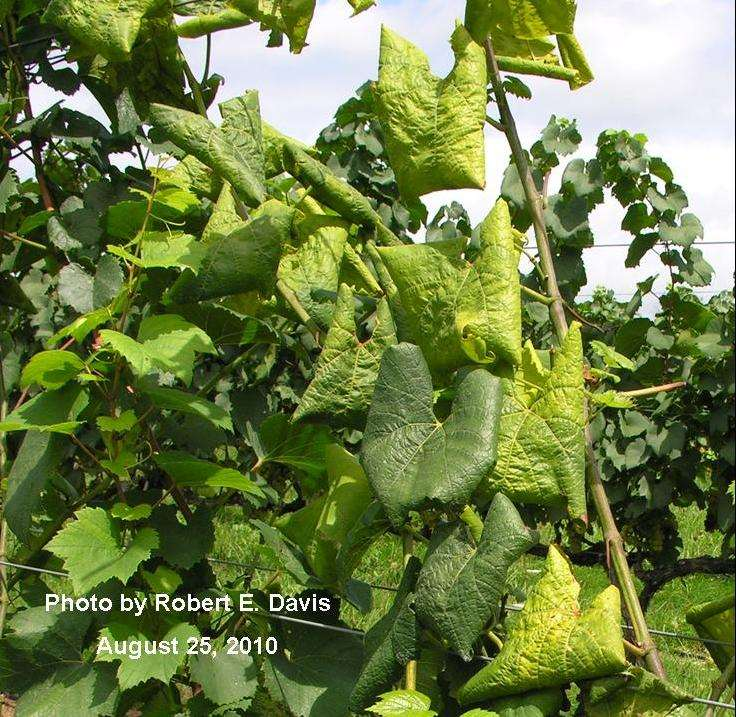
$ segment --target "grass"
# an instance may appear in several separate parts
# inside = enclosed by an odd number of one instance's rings
[[[650,628],[696,636],[695,632],[685,619],[685,614],[691,606],[734,593],[734,578],[723,576],[695,575],[671,581],[655,595],[646,614]],[[669,679],[690,694],[707,697],[712,682],[718,675],[718,670],[701,642],[658,636],[657,641]],[[215,557],[251,564],[277,565],[279,561],[273,552],[259,544],[259,534],[249,526],[239,508],[227,508],[216,528]],[[398,584],[402,570],[402,550],[400,540],[392,536],[386,536],[369,549],[354,577],[376,585],[393,586]],[[721,535],[704,530],[704,513],[693,507],[672,509],[677,518],[683,540],[682,558],[700,555],[718,555]],[[375,589],[373,593],[373,605],[366,615],[346,603],[342,608],[342,616],[346,623],[359,629],[367,629],[387,611],[393,598],[392,592]],[[509,580],[512,598],[521,600],[540,576],[543,559],[526,555],[515,565]],[[601,590],[610,583],[604,567],[574,567],[574,573],[581,586],[581,602],[584,606]],[[257,571],[245,577],[246,584],[261,588],[271,579],[270,589],[279,589],[284,593],[299,592],[299,586],[286,575]],[[243,570],[221,565],[216,569],[221,578],[235,579]],[[692,705],[678,713],[693,715],[704,715],[705,706]],[[419,544],[417,552],[421,557],[425,547]]]

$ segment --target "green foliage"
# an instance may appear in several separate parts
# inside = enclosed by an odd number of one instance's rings
[[[722,295],[705,304],[688,288],[708,284],[713,273],[696,245],[704,231],[667,164],[646,152],[646,137],[613,130],[600,135],[594,157],[572,157],[583,140],[575,122],[553,115],[528,153],[537,186],[569,155],[543,213],[567,307],[588,321],[558,346],[553,340],[540,272],[520,273],[519,260],[531,218],[515,165],[506,171],[499,201],[478,228],[455,200],[430,217],[419,196],[431,191],[484,185],[483,134],[489,99],[484,41],[490,36],[501,68],[567,80],[574,88],[593,78],[574,34],[575,3],[558,1],[468,2],[465,24],[451,34],[455,66],[446,78],[435,78],[421,49],[385,29],[381,39],[378,83],[367,83],[340,107],[313,147],[286,136],[262,120],[256,90],[221,103],[219,125],[207,117],[224,79],[207,71],[198,81],[177,42],[255,23],[297,53],[306,46],[315,0],[201,0],[170,4],[154,1],[0,0],[5,45],[0,54],[0,307],[0,458],[4,559],[70,575],[49,579],[3,567],[7,614],[0,619],[0,687],[22,715],[204,714],[345,717],[350,705],[373,714],[460,715],[457,695],[501,695],[465,716],[544,717],[562,713],[564,690],[578,682],[590,713],[611,702],[624,714],[686,699],[623,662],[617,593],[610,587],[580,614],[575,583],[556,548],[518,621],[506,614],[506,592],[520,597],[526,586],[513,564],[535,540],[532,523],[557,536],[574,559],[582,546],[585,510],[583,444],[586,413],[614,513],[646,583],[647,569],[678,557],[672,504],[705,506],[708,528],[724,532],[723,555],[733,551],[733,299]],[[657,277],[642,281],[628,305],[601,291],[589,302],[574,302],[586,280],[582,251],[595,243],[589,214],[611,195],[622,207],[622,229],[633,236],[626,264],[634,266],[659,244],[669,286],[656,313],[641,311]],[[299,598],[328,597],[332,609],[295,615],[339,631],[233,610],[168,614],[146,605],[140,615],[45,611],[43,593],[213,597],[253,591],[261,608],[271,593],[299,593]],[[97,650],[107,640],[210,640],[214,653],[121,655]],[[84,85],[107,115],[103,122],[68,108],[65,100],[34,114],[28,87],[38,85],[70,97]],[[404,536],[406,570],[391,607],[385,603],[402,564],[393,556],[381,566],[382,590],[370,585],[374,542]],[[251,537],[255,574],[216,561],[214,536],[234,547],[244,532]],[[277,654],[225,654],[230,638],[277,638]],[[721,636],[724,605],[691,615],[700,630]],[[628,392],[666,381],[687,381],[680,392],[632,397]],[[532,93],[517,77],[505,77],[505,91],[529,99]],[[396,690],[402,672],[414,672],[417,690]],[[374,623],[363,642],[350,631],[358,619]],[[430,546],[420,559],[407,553],[414,537]],[[33,160],[33,179],[20,162],[17,147]],[[357,14],[373,1],[349,0]]]

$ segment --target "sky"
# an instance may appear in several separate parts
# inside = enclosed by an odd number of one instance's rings
[[[575,30],[596,75],[594,83],[572,93],[563,82],[525,77],[535,96],[531,102],[510,98],[523,145],[530,146],[552,114],[577,119],[583,141],[579,156],[592,157],[598,133],[610,128],[642,132],[649,137],[648,151],[666,160],[690,199],[690,210],[699,216],[705,228],[705,241],[734,241],[734,2],[730,0],[580,0]],[[291,55],[286,48],[265,48],[265,35],[254,26],[218,33],[213,40],[211,68],[227,79],[218,96],[219,102],[251,89],[259,90],[262,116],[282,131],[310,144],[330,121],[336,108],[368,79],[376,79],[380,26],[384,23],[422,48],[428,54],[435,74],[445,76],[454,62],[448,41],[456,20],[464,14],[464,0],[379,0],[376,6],[353,18],[347,0],[319,0],[306,47],[300,55]],[[490,126],[487,130],[487,189],[440,192],[424,197],[431,211],[454,198],[466,207],[474,224],[482,220],[497,196],[509,153],[504,137]],[[600,284],[611,288],[623,297],[635,290],[635,283],[663,268],[656,255],[644,260],[638,270],[624,270],[625,248],[587,249],[585,258],[589,281],[584,294]],[[590,221],[598,244],[629,242],[632,236],[619,229],[624,212],[614,201],[594,211]],[[702,246],[704,255],[717,271],[711,289],[732,288],[734,273],[734,246]],[[204,40],[181,40],[181,44],[196,73],[203,65]],[[101,117],[92,97],[80,91],[68,104]],[[37,87],[33,105],[40,109],[54,100],[48,91]],[[553,175],[550,187],[554,190],[560,179]],[[663,276],[655,288],[662,288],[667,280]]]

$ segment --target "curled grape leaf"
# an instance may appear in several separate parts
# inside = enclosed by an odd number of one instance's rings
[[[361,518],[372,499],[371,490],[364,472],[357,459],[338,444],[329,444],[325,450],[325,456],[329,486],[327,492],[299,510],[282,516],[274,523],[286,536],[301,548],[313,573],[326,585],[335,585],[339,582],[337,554],[348,535]]]
[[[437,717],[437,713],[430,710],[431,698],[414,690],[403,689],[405,690],[397,690],[381,694],[377,703],[365,711],[384,717]]]
[[[519,364],[521,359],[521,304],[518,266],[520,253],[511,224],[508,205],[500,198],[479,228],[480,251],[474,263],[449,258],[430,244],[424,244],[379,248],[378,253],[396,288],[400,305],[413,340],[420,346],[434,375],[441,375],[469,363],[502,363]]]
[[[626,672],[616,676],[599,679],[585,685],[583,689],[583,700],[585,707],[585,714],[589,717],[663,717],[672,713],[674,707],[691,701],[690,696],[674,685],[637,666],[631,666]]]
[[[257,92],[251,91],[220,106],[223,122],[219,128],[206,118],[183,109],[156,103],[151,104],[150,117],[152,124],[164,133],[168,139],[222,176],[249,205],[257,206],[265,201],[264,166],[258,97]]]
[[[518,369],[514,380],[504,379],[505,396],[498,441],[498,459],[481,487],[483,492],[501,491],[513,500],[522,503],[545,505],[564,503],[573,518],[587,520],[585,492],[585,457],[584,438],[585,418],[582,341],[579,324],[573,322],[561,347],[555,354],[551,370],[547,371],[541,364],[530,343],[525,346],[522,366]]]
[[[217,211],[210,222],[217,221],[219,227],[210,229],[206,251],[200,263],[198,272],[185,271],[172,286],[168,299],[175,302],[186,303],[230,296],[256,290],[265,296],[271,296],[276,282],[276,275],[283,247],[289,239],[294,211],[276,199],[271,199],[253,212],[251,220],[228,234],[220,234],[225,225],[219,223],[225,210]]]
[[[536,535],[526,527],[511,501],[502,494],[497,493],[487,514],[480,539],[476,545],[464,523],[445,524],[435,530],[416,587],[416,611],[420,620],[442,638],[449,648],[468,660],[473,656],[473,646],[485,626],[499,615],[501,597],[505,588],[507,572],[513,562],[536,543]]]
[[[356,325],[353,293],[347,285],[341,284],[332,322],[315,369],[314,377],[307,388],[293,417],[295,421],[311,415],[329,416],[338,423],[361,427],[373,393],[382,354],[387,347],[396,343],[395,329],[388,305],[384,298],[378,303],[372,337],[362,341],[358,337],[358,329]]]
[[[166,10],[168,3],[164,0],[52,0],[43,16],[44,22],[55,25],[66,31],[76,41],[86,48],[114,61],[126,61],[140,32],[143,18],[161,14]]]
[[[411,557],[406,566],[403,576],[391,608],[365,635],[365,662],[350,697],[349,707],[354,713],[359,713],[367,708],[379,694],[391,686],[404,665],[418,655],[419,625],[412,607],[413,591],[421,564],[417,558]]]
[[[485,184],[485,158],[483,130],[486,116],[487,90],[486,60],[483,49],[476,44],[463,26],[458,26],[452,35],[451,43],[456,63],[447,78],[439,79],[432,74],[427,57],[420,49],[384,26],[382,30],[378,82],[375,92],[377,113],[386,136],[386,147],[402,196],[415,197],[435,191],[458,188],[483,188]]]
[[[482,478],[495,462],[498,425],[502,399],[500,380],[483,370],[470,371],[459,383],[449,416],[443,421],[438,420],[433,409],[433,388],[428,366],[417,346],[403,343],[388,348],[382,358],[375,390],[363,439],[361,459],[374,491],[385,508],[392,524],[397,528],[403,524],[409,512],[431,505],[447,510],[460,507],[466,503]]]
[[[719,599],[691,608],[686,615],[687,620],[701,637],[712,640],[731,641],[731,645],[722,645],[715,643],[706,643],[709,652],[720,669],[724,670],[728,664],[734,657],[734,647],[733,642],[735,606],[734,595],[732,594]]]
[[[565,684],[571,681],[607,676],[622,671],[627,665],[620,624],[621,614],[619,591],[615,586],[610,586],[597,595],[588,608],[581,612],[578,600],[580,588],[572,573],[567,559],[556,546],[550,546],[543,575],[530,592],[524,607],[497,657],[460,688],[457,698],[464,704]]]
[[[191,38],[198,38],[222,30],[237,28],[253,23],[253,18],[233,8],[224,8],[218,11],[198,15],[178,25],[176,29],[178,37]]]

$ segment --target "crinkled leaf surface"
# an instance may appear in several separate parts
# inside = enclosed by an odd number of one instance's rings
[[[362,341],[358,338],[353,293],[347,285],[341,284],[332,321],[321,353],[316,365],[314,377],[307,388],[293,417],[295,421],[311,415],[327,416],[339,424],[361,427],[373,393],[382,354],[387,347],[396,343],[395,328],[387,302],[383,298],[378,304],[372,336]]]
[[[674,707],[691,701],[691,697],[674,685],[637,666],[631,666],[626,673],[594,681],[586,685],[583,690],[585,714],[591,717],[662,717],[671,713]]]
[[[143,528],[135,532],[126,545],[122,539],[120,523],[109,516],[105,509],[88,507],[75,512],[76,519],[65,526],[46,547],[50,552],[64,560],[64,568],[68,573],[77,594],[84,594],[96,586],[115,577],[125,584],[137,569],[139,564],[148,558],[159,543],[156,531],[150,528]]]
[[[518,365],[521,357],[521,304],[518,267],[520,250],[516,243],[506,202],[499,200],[479,228],[480,252],[474,263],[449,258],[429,244],[379,248],[378,252],[398,292],[401,307],[413,339],[421,348],[434,374],[440,375],[466,364],[504,362]]]
[[[516,502],[545,505],[564,503],[573,519],[587,519],[585,492],[585,456],[584,439],[585,417],[582,343],[579,324],[573,322],[559,350],[555,353],[551,371],[544,369],[530,344],[524,348],[524,361],[514,380],[504,379],[505,395],[498,442],[498,460],[483,485],[483,491],[501,491]]]
[[[412,606],[413,591],[421,564],[417,558],[412,557],[407,564],[392,606],[387,613],[366,632],[364,640],[366,658],[350,698],[349,706],[352,711],[358,713],[367,708],[377,696],[391,686],[403,667],[408,661],[417,657],[419,636],[419,625]]]
[[[278,268],[278,279],[284,282],[296,295],[309,316],[321,327],[326,328],[330,326],[335,308],[335,300],[339,286],[339,276],[348,235],[346,224],[338,218],[321,215],[307,215],[295,225],[301,242],[296,248],[284,253]]]
[[[258,290],[263,296],[269,296],[273,293],[282,247],[289,239],[293,212],[279,200],[269,200],[254,212],[251,220],[226,235],[219,235],[219,231],[209,234],[204,256],[196,274],[190,271],[183,273],[175,283],[170,293],[170,300],[183,303],[203,301]]]
[[[565,684],[571,681],[607,676],[622,671],[627,665],[620,624],[621,614],[619,591],[615,586],[610,586],[598,594],[587,609],[581,612],[578,600],[580,588],[573,575],[566,557],[554,546],[550,546],[544,574],[530,592],[523,610],[514,624],[503,647],[494,661],[475,674],[458,692],[458,699],[464,704]]]
[[[450,39],[455,58],[455,65],[447,78],[439,79],[432,74],[427,57],[420,49],[384,26],[382,30],[378,82],[376,89],[377,112],[385,134],[387,150],[402,196],[416,197],[433,191],[460,188],[483,188],[485,184],[485,158],[483,129],[485,123],[487,99],[486,59],[483,49],[474,42],[465,28],[459,25]]]
[[[702,638],[724,641],[730,641],[732,645],[721,645],[713,643],[706,643],[709,652],[720,669],[724,670],[729,662],[734,656],[733,636],[734,636],[735,611],[734,594],[691,608],[686,615],[687,620]]]
[[[445,421],[439,421],[434,414],[432,381],[427,364],[417,346],[403,343],[387,349],[383,356],[363,439],[361,458],[374,491],[384,506],[393,525],[397,528],[404,523],[410,510],[418,510],[430,504],[447,510],[459,507],[466,503],[482,478],[495,463],[502,392],[500,380],[483,370],[472,371],[459,382],[451,412]]]
[[[77,42],[110,60],[121,61],[126,60],[138,36],[143,18],[161,13],[167,6],[166,0],[52,0],[43,16],[44,21],[57,26],[69,33]]]
[[[231,0],[232,5],[246,15],[261,23],[263,27],[286,35],[289,41],[291,51],[298,54],[306,44],[306,39],[316,3],[316,0]]]
[[[511,565],[536,542],[536,536],[526,528],[513,503],[502,494],[496,494],[485,520],[481,537],[476,546],[465,523],[445,524],[435,530],[417,583],[415,603],[418,618],[445,641],[449,649],[460,654],[466,660],[471,659],[475,642],[491,619],[498,616],[501,597],[505,588],[507,572]]]
[[[345,717],[350,689],[359,674],[363,651],[360,638],[354,635],[331,632],[326,639],[324,629],[294,625],[280,625],[279,630],[279,649],[276,655],[270,656],[265,660],[264,671],[265,685],[272,697],[288,706],[290,712],[297,717]]]
[[[361,517],[372,500],[371,490],[365,474],[356,457],[337,444],[329,444],[325,450],[325,458],[329,483],[327,493],[319,497],[300,510],[282,516],[274,523],[283,533],[301,548],[314,574],[326,585],[335,585],[338,581],[337,553],[347,536]]]
[[[263,158],[259,105],[257,93],[251,91],[242,97],[230,101],[221,107],[223,122],[219,128],[206,118],[185,110],[161,104],[153,103],[150,108],[151,122],[175,144],[215,171],[228,181],[243,200],[250,205],[257,206],[265,201]]]
[[[202,234],[201,240],[204,245],[213,241],[225,238],[235,231],[246,225],[246,221],[237,213],[235,198],[232,189],[228,183],[224,183],[213,209],[212,213]]]

